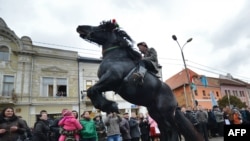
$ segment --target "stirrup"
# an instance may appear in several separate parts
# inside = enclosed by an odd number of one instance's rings
[[[136,72],[132,74],[133,78],[135,79],[141,77],[143,76],[138,72]]]
[[[137,72],[132,74],[134,82],[137,84],[135,85],[143,85],[144,81],[143,80],[143,76],[139,73]]]

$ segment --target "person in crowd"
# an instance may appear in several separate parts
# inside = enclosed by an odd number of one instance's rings
[[[197,131],[201,130],[200,129],[199,122],[197,118],[196,113],[193,111],[191,106],[187,106],[187,108],[183,107],[182,106],[181,110],[184,114],[187,119],[191,122]]]
[[[107,128],[107,141],[119,141],[121,132],[120,131],[120,123],[122,120],[122,118],[115,112],[111,113],[113,112],[109,113],[107,113],[107,117],[104,122]]]
[[[51,137],[51,141],[58,141],[60,136],[60,131],[62,131],[62,129],[58,124],[59,122],[63,117],[64,110],[65,111],[69,109],[62,109],[61,114],[61,116],[55,119],[52,123],[50,127],[50,129],[52,133]]]
[[[149,116],[151,115],[147,114],[147,117],[149,121],[150,127],[150,137],[152,141],[159,141],[160,140],[159,136],[160,138],[160,133],[157,122],[151,117]]]
[[[233,124],[236,125],[242,124],[242,116],[240,112],[237,108],[233,108],[232,110],[233,118]]]
[[[139,124],[141,135],[141,141],[149,141],[150,140],[149,135],[150,127],[148,119],[142,114],[144,113],[139,113]]]
[[[79,141],[80,137],[78,133],[80,129],[81,130],[83,128],[79,121],[75,118],[70,110],[65,110],[63,114],[63,118],[59,121],[58,125],[62,127],[62,129],[63,129],[59,138],[59,141],[65,141],[67,137],[68,138],[72,138],[77,141]]]
[[[199,120],[197,119],[198,105],[196,106],[194,106],[193,111],[191,107],[192,106],[188,106],[187,110],[188,108],[188,112],[190,110],[193,115],[194,119],[198,121],[196,122],[199,124],[194,125],[194,126],[198,132],[201,132],[201,126]]]
[[[98,116],[95,116],[93,120],[94,120],[95,124],[98,137],[98,141],[106,141],[107,133],[106,132],[106,128],[104,123],[102,119],[102,116],[100,115],[96,115]]]
[[[120,123],[120,130],[122,138],[123,141],[131,141],[130,129],[129,120],[129,114],[128,113],[124,113],[123,116],[122,121]]]
[[[32,135],[31,130],[28,125],[26,120],[23,119],[22,116],[18,116],[19,119],[24,123],[27,128],[24,134],[21,138],[23,141],[26,140],[32,140]]]
[[[246,108],[242,107],[240,111],[240,112],[242,116],[242,122],[243,120],[242,124],[246,125],[250,125],[250,116],[249,118],[250,114],[250,113]]]
[[[217,131],[217,126],[216,128],[217,124],[213,110],[209,109],[211,110],[208,110],[208,130],[209,138],[216,137]]]
[[[198,108],[197,115],[196,113],[197,119],[198,120],[200,124],[200,128],[199,132],[203,135],[205,141],[208,141],[208,129],[207,131],[208,125],[207,127],[208,121],[208,114],[203,108],[203,107],[199,105]]]
[[[139,121],[135,112],[131,112],[131,116],[129,121],[130,129],[131,141],[139,141],[140,139],[140,134],[141,136],[139,125]]]
[[[81,118],[80,122],[83,128],[84,129],[80,130],[81,141],[96,141],[97,139],[97,133],[95,123],[90,117],[90,113],[88,111],[84,111],[82,115],[81,116],[82,120]]]
[[[156,74],[158,73],[158,62],[157,53],[155,49],[151,47],[150,49],[145,42],[141,42],[137,44],[138,47],[140,52],[143,54],[143,58],[142,59],[139,63],[139,67],[137,72],[133,73],[133,77],[136,82],[140,85],[144,84],[143,83],[143,79],[145,74],[147,70]]]
[[[49,123],[47,119],[48,119],[47,112],[46,110],[42,110],[40,113],[39,118],[39,120],[35,122],[34,126],[33,133],[32,141],[48,141],[50,140],[49,135],[50,132]]]
[[[223,136],[224,134],[224,120],[223,113],[217,105],[213,107],[213,112],[216,120],[217,128],[217,132],[219,136]]]
[[[232,119],[230,119],[230,115],[232,114],[232,111],[229,106],[225,106],[223,109],[223,117],[225,122],[223,122],[227,125],[233,124],[232,123]]]
[[[72,113],[75,118],[78,119],[78,112],[76,110],[72,110]]]
[[[24,120],[21,120],[15,115],[14,110],[12,107],[6,107],[1,111],[0,118],[0,141],[15,141],[22,136],[23,136],[27,129],[27,127],[23,121]]]

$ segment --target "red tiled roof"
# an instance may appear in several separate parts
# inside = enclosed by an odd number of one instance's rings
[[[189,84],[188,80],[187,79],[187,74],[185,69],[183,69],[183,70],[176,74],[171,77],[164,82],[169,85],[171,89],[175,89],[185,84]],[[200,76],[198,74],[191,70],[187,68],[187,70],[189,74],[190,77]]]
[[[220,84],[223,85],[229,85],[238,86],[242,86],[246,87],[248,85],[245,83],[241,82],[237,80],[231,79],[220,79]]]
[[[245,87],[250,85],[245,82],[235,79],[217,78],[209,77],[205,77],[207,78],[208,86],[216,87],[220,87],[220,85],[230,85],[239,86],[243,86]],[[186,71],[184,68],[183,70],[174,75],[165,81],[165,83],[169,85],[172,90],[173,90],[184,85],[184,84],[188,85],[189,83],[187,79],[187,76]],[[200,80],[200,76],[202,76],[191,70],[187,68],[189,75],[192,79],[190,79],[195,85],[199,86],[203,85],[201,81]]]

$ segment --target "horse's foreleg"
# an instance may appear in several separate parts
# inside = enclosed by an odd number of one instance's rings
[[[101,91],[99,91],[95,85],[91,87],[87,90],[87,95],[91,100],[91,101],[95,108],[99,109],[104,112],[117,112],[118,114],[118,107],[116,102],[108,100],[103,96]]]

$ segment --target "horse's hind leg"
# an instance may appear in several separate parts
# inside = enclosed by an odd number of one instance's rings
[[[154,120],[158,123],[158,126],[160,130],[160,140],[167,141],[178,141],[179,135],[178,131],[177,130],[173,125],[173,120],[171,120],[171,116],[173,116],[169,113],[173,113],[169,110],[165,111],[159,111],[159,109],[158,108],[154,108],[151,110],[148,109],[150,114]]]
[[[186,119],[184,115],[180,110],[180,108],[177,108],[175,112],[174,119],[177,127],[182,135],[184,136],[185,140],[186,141],[202,141],[203,139],[203,138],[197,131],[191,123],[187,118]]]

